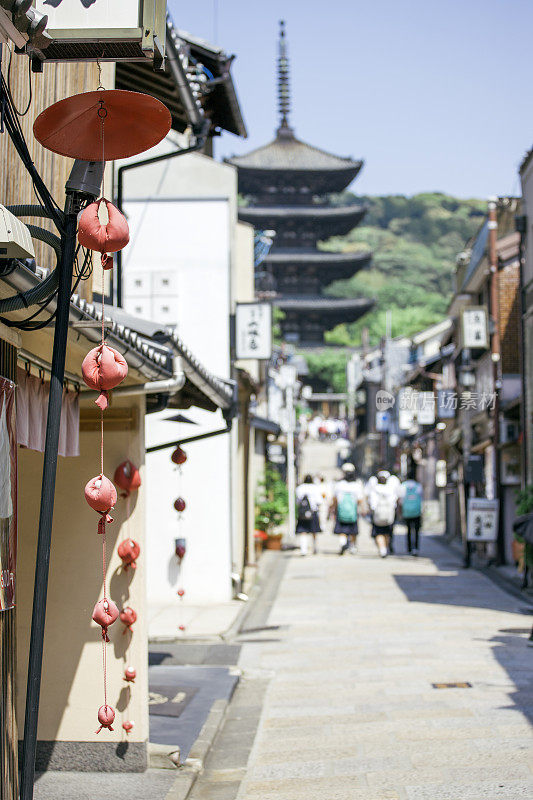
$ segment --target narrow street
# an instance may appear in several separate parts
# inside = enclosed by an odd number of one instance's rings
[[[359,539],[359,555],[339,557],[337,540],[327,533],[320,537],[320,554],[301,558],[298,552],[279,554],[278,585],[273,604],[254,621],[249,619],[239,637],[243,645],[238,665],[244,674],[225,723],[192,794],[193,800],[408,800],[513,800],[533,796],[531,721],[533,714],[533,687],[530,680],[533,649],[526,647],[532,614],[524,602],[505,593],[479,572],[461,570],[459,558],[433,536],[423,537],[420,558],[406,557],[403,535],[396,536],[396,556],[378,559],[366,521]]]

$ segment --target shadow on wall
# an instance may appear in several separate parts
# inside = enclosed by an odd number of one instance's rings
[[[39,725],[38,769],[44,770],[53,756],[53,747],[65,718],[60,738],[64,740],[91,740],[96,728],[97,699],[94,706],[94,718],[88,719],[88,706],[103,693],[100,667],[101,655],[96,659],[97,649],[87,650],[86,645],[101,643],[101,631],[91,620],[93,606],[102,595],[101,539],[96,532],[98,516],[86,505],[82,488],[94,472],[94,456],[98,437],[85,433],[80,436],[81,456],[77,458],[59,458],[47,608]],[[25,690],[31,616],[43,455],[37,452],[19,448],[19,530],[17,580],[17,617],[18,681],[17,716],[20,736],[23,731]],[[120,536],[135,535],[135,526],[126,525],[127,502],[119,497],[114,514],[114,523],[107,526],[107,548],[108,562],[115,550]],[[130,596],[130,585],[134,572],[118,568],[108,579],[108,594],[121,609]],[[106,440],[106,473],[113,475],[118,453],[122,455],[130,450],[130,431],[110,434]],[[108,660],[124,658],[131,638],[130,634],[123,635],[123,625],[118,621],[109,630]],[[112,677],[109,702],[120,710],[124,707],[125,689]],[[76,705],[80,708],[85,736],[69,735],[70,719],[74,723]],[[129,510],[131,516],[136,502],[132,496]]]

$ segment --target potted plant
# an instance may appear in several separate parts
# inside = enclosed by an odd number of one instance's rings
[[[517,516],[513,525],[514,532],[513,551],[513,557],[516,563],[520,565],[524,568],[524,583],[527,583],[527,574],[531,569],[533,565],[533,485],[526,485],[525,488],[517,492],[517,497],[516,512]]]
[[[255,523],[256,529],[265,533],[266,537],[265,545],[267,549],[281,549],[282,532],[275,530],[285,522],[288,514],[288,494],[286,485],[277,470],[270,465],[266,465],[263,478],[259,481],[256,499],[256,516]]]

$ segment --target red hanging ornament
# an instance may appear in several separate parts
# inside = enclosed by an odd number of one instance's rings
[[[99,390],[100,394],[95,402],[100,409],[105,410],[108,406],[108,391],[120,384],[126,377],[128,373],[128,366],[121,353],[103,343],[89,351],[82,363],[82,373],[84,381],[90,389]]]
[[[126,570],[131,566],[132,569],[136,569],[136,561],[140,554],[140,546],[134,539],[125,539],[119,546],[117,550],[118,554],[122,561],[124,569]]]
[[[130,607],[124,607],[120,613],[120,620],[125,626],[123,633],[124,635],[127,630],[132,631],[132,625],[137,621],[137,615],[135,611]]]
[[[104,598],[97,602],[93,611],[92,618],[96,623],[102,627],[102,637],[105,642],[109,642],[108,631],[109,626],[115,622],[119,615],[118,609],[115,603],[111,600],[107,598]]]
[[[117,491],[112,483],[105,475],[101,474],[93,478],[86,484],[84,492],[86,501],[92,509],[101,514],[107,514],[115,505],[117,501]],[[105,521],[111,521],[111,518]]]
[[[177,593],[179,597],[183,597],[185,593],[185,590],[181,588],[177,591]]]
[[[139,471],[135,465],[129,460],[125,460],[117,467],[114,476],[113,481],[123,492],[122,497],[127,498],[132,491],[137,491],[141,484],[141,479]]]
[[[179,630],[183,632],[184,630],[185,632],[185,625],[181,624],[179,626]]]
[[[179,560],[181,562],[184,557],[186,553],[186,546],[184,542],[184,540],[176,540],[175,549],[175,553]]]
[[[179,465],[184,464],[187,460],[187,455],[185,451],[179,446],[171,453],[171,459],[174,464]]]
[[[186,501],[182,498],[180,497],[175,500],[174,505],[175,510],[181,513],[185,510],[186,506]]]
[[[129,734],[134,727],[134,722],[132,721],[126,721],[122,724],[122,728],[125,730],[126,734]]]
[[[113,731],[112,725],[114,721],[115,717],[115,712],[113,708],[106,704],[99,708],[98,713],[98,720],[100,724],[100,728],[97,729],[96,733],[99,733],[103,728],[107,728],[111,731]]]
[[[78,220],[78,239],[80,244],[88,249],[97,251],[102,254],[102,268],[111,269],[113,265],[113,260],[107,254],[111,252],[116,252],[124,248],[129,243],[129,229],[126,219],[116,207],[105,198],[101,198],[85,207]],[[102,224],[98,214],[101,203],[105,203],[108,216],[108,224]]]
[[[136,671],[133,667],[129,666],[125,669],[124,678],[126,682],[134,683],[136,676]]]

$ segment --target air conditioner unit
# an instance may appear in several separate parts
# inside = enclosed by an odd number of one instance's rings
[[[46,32],[51,38],[50,43],[40,49],[34,48],[34,55],[41,59],[53,62],[64,61],[139,61],[152,60],[156,66],[161,66],[165,53],[166,27],[166,0],[35,0],[34,5],[38,11],[48,16]]]
[[[27,226],[23,223],[3,206],[0,204],[0,260],[11,259],[15,258],[19,259],[34,258],[35,254],[32,239]]]

